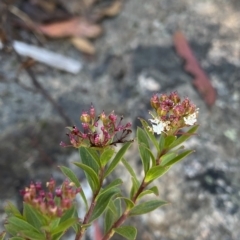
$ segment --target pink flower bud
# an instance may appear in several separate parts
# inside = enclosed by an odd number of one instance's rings
[[[95,107],[94,109],[93,104],[91,104],[90,111],[89,111],[90,113],[90,117],[93,121],[95,118]]]
[[[80,117],[81,122],[85,123],[89,123],[91,119],[90,115],[86,112],[83,112],[81,116]]]

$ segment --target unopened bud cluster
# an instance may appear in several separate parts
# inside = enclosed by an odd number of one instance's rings
[[[197,122],[198,110],[194,104],[187,98],[186,98],[181,101],[181,99],[177,92],[173,92],[168,95],[167,94],[163,94],[159,96],[157,94],[153,95],[150,101],[152,108],[153,106],[154,112],[149,113],[152,115],[153,119],[148,119],[152,124],[151,130],[156,133],[160,134],[164,132],[169,135],[177,133],[178,130],[184,127],[193,125]]]
[[[42,214],[50,218],[61,217],[64,212],[72,207],[76,196],[76,194],[80,192],[80,188],[75,188],[73,183],[72,183],[67,180],[65,180],[60,188],[56,188],[56,183],[54,179],[51,179],[46,185],[47,190],[43,189],[41,182],[31,183],[29,187],[27,187],[23,190],[19,191],[23,197],[24,202],[28,203],[36,209]]]
[[[98,116],[96,118],[95,109],[92,105],[87,113],[86,111],[81,114],[80,119],[82,126],[82,131],[75,126],[69,127],[70,133],[67,134],[70,141],[70,145],[66,144],[62,142],[59,144],[64,147],[71,146],[78,148],[82,146],[91,147],[105,147],[109,145],[114,145],[118,143],[122,143],[127,141],[126,137],[132,132],[130,128],[132,123],[122,124],[123,117],[118,118],[113,112],[107,115],[103,112]]]

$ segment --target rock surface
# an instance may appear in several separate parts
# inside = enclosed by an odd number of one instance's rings
[[[132,219],[132,224],[136,225],[139,231],[137,239],[150,240],[236,240],[240,239],[240,189],[239,185],[240,177],[240,143],[237,138],[240,133],[240,80],[240,44],[239,40],[240,28],[240,5],[238,0],[174,0],[132,0],[125,3],[124,9],[118,17],[105,23],[106,34],[96,42],[98,53],[95,59],[87,59],[78,52],[64,40],[48,41],[46,47],[59,53],[65,54],[81,61],[85,67],[76,77],[38,64],[33,68],[38,79],[63,108],[74,124],[78,124],[78,119],[82,110],[86,110],[92,102],[99,112],[103,110],[107,112],[114,110],[118,114],[133,122],[135,127],[139,124],[137,117],[148,118],[149,100],[154,92],[168,92],[176,90],[183,96],[187,96],[193,100],[199,108],[199,135],[190,140],[186,146],[196,149],[195,153],[169,171],[158,183],[161,198],[172,203],[148,215]],[[1,134],[0,145],[1,209],[7,200],[17,201],[18,190],[31,180],[48,179],[52,176],[62,179],[56,166],[70,162],[75,150],[63,150],[57,145],[64,137],[64,125],[51,104],[39,94],[25,90],[12,80],[18,66],[16,58],[8,53],[1,53],[0,58],[1,73],[7,78],[0,82],[0,124]],[[192,86],[192,78],[184,71],[182,61],[174,50],[172,36],[177,29],[182,29],[201,65],[208,75],[218,94],[216,102],[212,109],[207,108],[202,98]],[[19,77],[24,84],[31,87],[31,82],[22,70]],[[134,156],[134,151],[129,157],[130,163],[137,166],[139,159]],[[5,218],[3,213],[1,219]]]

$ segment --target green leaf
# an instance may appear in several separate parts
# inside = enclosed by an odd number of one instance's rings
[[[74,205],[73,207],[72,207],[66,211],[63,215],[62,217],[61,215],[60,223],[61,223],[65,221],[70,218],[74,217],[76,214],[75,215],[76,209]]]
[[[165,167],[161,166],[157,165],[159,166],[155,166],[150,169],[147,173],[145,178],[145,182],[148,183],[158,178],[164,174],[169,170],[169,167]]]
[[[18,235],[18,231],[13,225],[9,224],[4,224],[4,227],[7,233],[13,236],[17,236]]]
[[[109,231],[113,224],[116,220],[117,219],[116,215],[113,214],[111,210],[112,209],[107,208],[106,213],[105,211],[104,222],[104,233],[107,233]]]
[[[106,192],[99,197],[97,201],[94,209],[91,216],[89,222],[87,223],[90,223],[99,217],[106,209],[110,201],[115,194],[119,192],[119,189],[111,189],[111,190]]]
[[[163,132],[160,136],[159,141],[159,147],[161,153],[164,149],[165,145],[165,135]]]
[[[171,160],[167,162],[164,166],[167,167],[169,167],[174,164],[180,161],[187,156],[193,152],[195,151],[193,150],[187,150],[181,153],[177,156]]]
[[[159,200],[150,200],[152,201],[148,201],[140,204],[136,206],[132,209],[131,210],[129,216],[141,215],[152,211],[161,206],[165,204],[167,204],[167,202]]]
[[[121,200],[120,198],[116,198],[112,200],[109,203],[107,208],[111,211],[114,216],[116,216],[116,218],[119,218],[122,214],[122,205]]]
[[[81,187],[80,183],[77,177],[74,172],[70,169],[64,166],[59,166],[59,167],[64,175],[70,179],[75,185],[77,187]]]
[[[132,198],[136,193],[140,185],[139,181],[137,179],[133,178],[131,178],[132,182],[132,187],[130,193],[130,197]]]
[[[12,216],[12,215],[19,218],[23,218],[22,214],[20,212],[17,208],[17,207],[12,204],[11,202],[7,202],[7,204],[5,208],[5,211],[8,216]]]
[[[25,239],[38,240],[46,240],[46,236],[43,234],[38,233],[28,230],[23,230],[18,233],[23,236]]]
[[[83,164],[89,167],[90,167],[97,175],[100,167],[100,163],[97,161],[96,157],[96,153],[94,149],[92,149],[84,147],[80,147],[79,150],[81,160]]]
[[[110,184],[100,191],[99,196],[98,194],[97,199],[103,194],[106,194],[104,193],[112,189],[113,188],[115,188],[123,183],[124,182],[120,179],[116,179],[114,180],[110,183]]]
[[[16,230],[17,231],[19,232],[23,230],[29,230],[34,232],[39,233],[38,229],[37,229],[33,226],[27,222],[22,219],[15,217],[11,217],[7,219],[9,220],[8,221],[7,225],[12,225]]]
[[[138,128],[137,131],[137,136],[138,146],[140,157],[141,158],[145,173],[149,170],[150,164],[150,157],[149,152],[144,149],[149,149],[149,145],[148,140],[144,131],[140,128]]]
[[[57,233],[64,232],[70,228],[73,224],[74,224],[79,220],[76,218],[70,218],[66,220],[67,221],[62,222],[52,231],[52,235],[59,234]]]
[[[98,152],[98,148],[91,147],[87,147],[86,149],[87,151],[92,157],[96,162],[98,166],[99,168],[101,164],[100,163],[100,157]]]
[[[23,215],[24,217],[27,221],[30,224],[40,231],[42,226],[46,225],[47,223],[46,219],[35,209],[30,205],[24,202],[23,205]]]
[[[113,215],[117,216],[118,215],[118,211],[114,203],[114,200],[111,200],[109,203],[107,208],[109,208],[107,209],[111,211]]]
[[[143,119],[139,118],[139,120],[140,120],[145,131],[149,138],[152,142],[156,148],[158,152],[160,150],[159,147],[158,143],[155,136],[154,135],[149,129],[148,127],[149,127],[148,123]]]
[[[130,165],[126,160],[125,158],[122,158],[121,161],[130,174],[133,179],[134,177],[135,182],[139,182],[138,181],[136,174],[133,169]]]
[[[104,175],[104,179],[105,178],[115,169],[117,165],[124,155],[127,150],[130,146],[132,142],[126,142],[122,147],[117,153],[113,159]]]
[[[121,199],[115,199],[114,202],[115,208],[116,206],[117,214],[118,219],[122,214],[122,206]]]
[[[48,225],[49,229],[47,230],[47,228],[44,228],[48,231],[51,232],[52,232],[53,228],[54,229],[59,225],[60,221],[61,219],[62,221],[62,217],[60,220],[60,218],[56,218],[56,219],[51,220],[50,224]]]
[[[126,208],[128,209],[132,209],[134,207],[134,203],[131,199],[121,196],[122,197],[118,197],[116,198],[124,200],[125,204],[126,204]]]
[[[105,166],[110,160],[112,157],[114,153],[114,150],[112,148],[109,148],[105,149],[103,153],[102,153],[100,158],[101,166]]]
[[[168,152],[170,153],[166,153],[166,154],[162,156],[160,160],[161,160],[160,163],[161,166],[164,166],[178,155],[177,154],[176,152]]]
[[[81,189],[80,194],[83,200],[86,207],[87,210],[88,208],[88,203],[85,195],[81,187],[81,185],[77,177],[74,172],[70,169],[66,167],[62,166],[59,166],[59,167],[64,175],[70,179],[75,185],[76,187],[80,187]]]
[[[120,226],[122,227],[114,228],[114,230],[115,232],[129,240],[135,240],[136,238],[137,232],[136,228],[135,228],[131,226]]]
[[[164,148],[169,148],[169,146],[178,138],[175,136],[166,136],[165,139]]]
[[[159,194],[158,189],[156,186],[153,187],[144,191],[139,195],[137,199],[140,199],[144,196],[150,194],[155,194],[157,196]]]
[[[193,135],[194,135],[197,130],[199,126],[200,125],[195,125],[191,128],[185,133],[174,141],[169,147],[171,149],[181,144],[191,137]]]
[[[75,165],[84,170],[86,176],[88,180],[88,182],[94,194],[96,190],[99,189],[100,185],[100,183],[98,177],[98,176],[93,169],[86,165],[78,162],[74,162]]]

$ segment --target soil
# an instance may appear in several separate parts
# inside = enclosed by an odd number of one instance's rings
[[[80,53],[70,45],[68,39],[56,40],[48,40],[44,47],[78,60],[84,65],[79,75],[72,75],[38,64],[33,67],[34,72],[40,82],[63,109],[74,125],[79,125],[79,115],[93,103],[98,112],[104,111],[109,112],[113,110],[120,115],[124,115],[126,121],[132,121],[134,128],[140,125],[138,117],[148,118],[149,100],[153,93],[162,93],[176,90],[183,96],[188,96],[199,108],[199,127],[198,135],[189,140],[185,147],[196,149],[195,153],[177,165],[162,178],[158,182],[160,198],[171,203],[141,218],[134,218],[129,222],[138,228],[138,240],[240,240],[239,222],[240,218],[240,158],[240,142],[236,139],[240,132],[240,41],[240,5],[238,0],[150,0],[132,0],[125,2],[123,11],[115,18],[104,22],[105,34],[95,42],[99,54],[90,58]],[[18,191],[32,180],[46,180],[53,176],[60,181],[62,177],[57,166],[63,164],[69,164],[76,155],[76,149],[60,149],[59,142],[65,138],[65,123],[56,110],[41,94],[27,90],[14,81],[19,64],[15,54],[1,51],[0,56],[0,75],[4,76],[0,82],[0,127],[1,131],[0,144],[1,220],[5,218],[3,207],[8,199],[19,204]],[[182,61],[176,53],[173,44],[172,36],[178,28],[185,34],[198,60],[217,92],[216,104],[209,108],[192,84],[193,79],[184,70]],[[128,157],[130,163],[139,169],[139,158],[135,157],[136,145]],[[19,77],[22,83],[32,89],[32,84],[25,72],[20,70]],[[128,182],[128,177],[124,176],[123,180]]]

